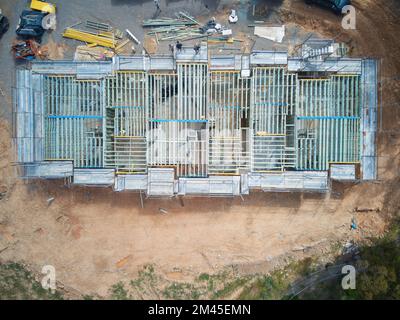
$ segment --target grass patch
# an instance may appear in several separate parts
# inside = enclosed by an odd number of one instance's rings
[[[341,278],[328,281],[317,285],[300,296],[301,299],[319,299],[364,300],[391,299],[396,300],[400,299],[400,236],[399,221],[397,220],[386,234],[381,238],[371,239],[371,243],[360,247],[358,259],[347,263],[356,266],[356,289],[352,290],[343,290],[341,286]]]
[[[62,300],[63,298],[62,294],[57,289],[53,295],[49,290],[43,289],[40,282],[36,281],[34,275],[22,265],[18,263],[7,263],[5,264],[0,264],[0,299],[3,300]]]
[[[163,296],[168,299],[172,299],[177,300],[187,299],[196,300],[200,298],[201,294],[200,289],[195,286],[194,284],[173,282],[173,283],[167,286],[163,291]]]
[[[257,279],[251,286],[245,287],[239,297],[240,300],[278,300],[285,296],[290,284],[290,281],[284,277],[280,271],[277,271],[268,276],[262,276]]]
[[[111,294],[111,299],[116,300],[126,300],[130,299],[130,296],[125,288],[124,284],[122,282],[118,282],[112,286],[110,290]]]
[[[211,299],[221,299],[231,294],[235,291],[241,288],[249,281],[249,277],[240,277],[228,283],[221,289],[217,291],[212,295]]]

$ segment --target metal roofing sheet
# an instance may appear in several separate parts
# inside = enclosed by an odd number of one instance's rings
[[[376,144],[377,117],[378,95],[377,85],[378,77],[377,60],[371,59],[367,59],[363,61],[362,87],[362,119],[361,123],[362,139],[362,154],[361,158],[362,162],[362,178],[365,180],[373,180],[377,178]]]
[[[356,169],[354,164],[332,164],[330,167],[330,178],[336,180],[355,180],[356,176]]]
[[[147,194],[150,196],[174,196],[174,177],[175,173],[173,168],[148,168],[148,177]]]
[[[288,71],[295,72],[336,72],[340,74],[361,74],[362,70],[361,66],[363,61],[360,59],[345,58],[337,59],[327,59],[322,62],[316,62],[314,63],[305,61],[301,58],[289,58],[287,63],[288,67]]]
[[[22,166],[23,172],[23,176],[27,178],[45,178],[49,179],[54,178],[62,178],[69,177],[73,175],[73,166],[72,161],[45,161],[41,162],[37,162],[32,164],[27,164]]]
[[[269,51],[253,51],[250,56],[250,64],[255,65],[253,64],[268,65],[285,65],[288,63],[288,59],[287,52]]]
[[[115,181],[114,190],[116,191],[133,190],[147,190],[147,187],[148,179],[147,175],[117,175]]]
[[[105,186],[114,185],[114,181],[115,173],[114,169],[75,169],[74,172],[73,183],[81,185],[103,185]]]
[[[290,190],[303,190],[326,191],[328,188],[328,177],[327,172],[323,171],[322,172],[314,171],[288,171],[280,173],[249,173],[249,188],[261,188],[264,190],[275,190],[279,191]]]
[[[208,178],[180,178],[178,183],[179,187],[177,192],[182,195],[188,194],[209,195],[240,195],[240,176],[211,176]]]

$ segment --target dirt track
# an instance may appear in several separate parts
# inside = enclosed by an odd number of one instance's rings
[[[400,61],[397,56],[400,51],[400,42],[398,38],[400,7],[395,1],[354,1],[358,10],[357,31],[343,31],[339,19],[334,15],[313,7],[307,12],[299,1],[285,1],[280,15],[284,21],[301,25],[307,30],[317,31],[327,37],[334,37],[349,44],[354,55],[382,57],[383,117],[382,130],[379,135],[379,182],[352,185],[334,185],[334,192],[329,195],[290,193],[271,194],[257,193],[245,198],[243,203],[240,198],[230,199],[185,198],[183,208],[178,200],[146,200],[144,209],[140,208],[138,194],[115,194],[111,190],[75,188],[67,189],[59,182],[24,183],[15,179],[14,168],[10,166],[11,159],[10,126],[4,120],[0,124],[0,193],[4,192],[0,205],[0,259],[25,262],[38,272],[44,264],[53,264],[56,268],[59,281],[82,292],[106,295],[110,286],[120,280],[132,279],[144,264],[152,263],[168,277],[178,280],[188,279],[201,272],[213,273],[228,265],[239,265],[242,272],[265,272],[283,262],[282,257],[292,256],[298,258],[304,256],[303,249],[309,247],[321,254],[338,241],[357,240],[382,233],[385,227],[385,217],[399,208],[399,191],[400,139],[398,127],[400,116],[398,105],[400,98]],[[353,213],[355,207],[381,208],[381,212]],[[349,227],[355,214],[360,230],[350,232]],[[46,200],[55,196],[55,200],[49,207]],[[159,208],[167,209],[167,214],[160,213]]]

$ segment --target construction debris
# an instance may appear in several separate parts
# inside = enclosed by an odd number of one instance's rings
[[[117,260],[116,266],[117,268],[121,268],[125,266],[129,261],[132,257],[132,255],[129,255],[123,258],[118,261]]]
[[[354,210],[354,212],[380,212],[380,208],[371,208],[355,207]]]
[[[356,230],[357,228],[357,222],[355,218],[353,217],[351,221],[350,229],[352,230]]]
[[[177,15],[177,19],[168,18],[150,19],[143,21],[143,27],[150,27],[152,28],[148,35],[155,36],[157,43],[158,41],[177,40],[185,40],[194,36],[202,34],[199,28],[199,23],[192,17],[188,14],[184,12],[179,12]]]
[[[114,30],[113,28],[113,32],[116,38],[121,39],[123,39],[123,32],[120,30],[115,28]]]
[[[82,54],[85,55],[94,55],[93,59],[100,60],[109,57],[109,53],[104,54],[99,52],[82,52],[91,47],[99,46],[114,49],[116,53],[120,53],[122,48],[129,43],[128,39],[122,40],[124,39],[124,35],[122,31],[106,23],[87,20],[85,24],[86,28],[95,30],[96,31],[80,30],[70,27],[66,28],[63,34],[64,37],[86,42],[87,47],[81,47],[80,50],[77,50],[76,57]],[[140,41],[128,30],[126,30],[131,39],[140,45]],[[88,57],[79,56],[79,60],[86,60]],[[80,22],[73,25],[75,26],[82,23]],[[132,47],[133,52],[136,50]]]
[[[215,19],[216,18],[213,18],[210,20],[204,25],[200,28],[201,32],[204,33],[211,34],[220,32],[222,29],[222,25],[216,22]]]
[[[102,33],[97,35],[92,33],[87,32],[71,28],[67,28],[64,32],[63,35],[64,37],[73,39],[93,44],[94,43],[98,45],[110,48],[115,49],[117,45],[117,41],[112,33]]]
[[[117,53],[120,53],[121,49],[127,45],[130,41],[131,40],[127,39],[123,41],[115,48],[115,52]]]
[[[100,31],[105,31],[107,32],[112,31],[112,27],[109,25],[105,23],[90,21],[91,20],[87,20],[86,23],[86,27],[89,28],[94,29]]]
[[[177,15],[177,19],[170,18],[164,17],[165,18],[152,19],[148,19],[143,21],[143,27],[151,27],[172,26],[188,26],[199,25],[199,23],[192,17],[186,13],[180,11]]]
[[[148,35],[154,35],[158,41],[179,40],[185,40],[194,36],[200,35],[201,33],[198,28],[172,27],[163,27],[161,28],[156,28],[149,32]]]
[[[282,42],[285,35],[285,25],[278,27],[267,27],[255,26],[254,35],[271,40],[272,41],[280,43]]]
[[[55,30],[56,28],[57,21],[56,19],[56,15],[54,14],[49,14],[45,16],[44,16],[42,20],[42,28],[45,30]]]
[[[216,22],[215,18],[210,19],[206,24],[202,26],[192,17],[186,13],[182,12],[177,13],[178,19],[167,18],[151,19],[143,21],[143,27],[150,27],[152,28],[147,34],[155,37],[157,43],[160,41],[166,41],[177,40],[184,41],[193,40],[198,38],[207,37],[215,35],[222,36],[217,38],[210,38],[211,41],[218,42],[227,42],[232,43],[236,40],[231,40],[232,33],[232,29],[225,29],[221,24]]]
[[[140,44],[140,42],[133,34],[130,30],[126,29],[126,32],[131,39],[138,44]]]
[[[238,21],[238,17],[236,13],[236,10],[231,10],[231,13],[228,18],[229,23],[236,23]]]
[[[53,197],[51,197],[47,199],[47,203],[49,207],[51,204],[55,199],[54,197]]]
[[[26,40],[24,41],[20,41],[13,45],[12,48],[14,55],[16,59],[32,60],[38,57],[44,60],[45,56],[39,48],[40,48],[38,43],[33,40]]]
[[[30,8],[41,12],[46,12],[51,14],[55,14],[56,10],[56,8],[54,4],[53,4],[38,0],[32,0],[31,3]]]
[[[152,37],[146,35],[144,39],[143,47],[147,54],[151,55],[156,53],[158,45],[157,47],[157,44],[156,39]]]
[[[55,42],[52,35],[50,35],[46,44],[41,45],[40,49],[41,51],[46,53],[46,58],[50,60],[61,60],[64,58],[64,54],[65,52],[68,48],[67,44],[60,42]]]
[[[208,43],[221,43],[232,44],[235,42],[243,42],[243,40],[227,36],[222,36],[218,37],[209,37],[208,39]]]
[[[74,59],[76,61],[101,61],[105,60],[110,59],[114,56],[114,53],[110,50],[105,49],[100,47],[93,47],[82,45],[84,46],[79,46],[77,47],[75,52]]]
[[[358,254],[359,252],[359,247],[354,242],[350,241],[348,242],[346,242],[342,249],[342,253],[343,255],[352,254]]]

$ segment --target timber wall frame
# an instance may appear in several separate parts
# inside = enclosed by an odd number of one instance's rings
[[[329,59],[317,65],[302,63],[300,58],[289,58],[283,52],[256,52],[251,54],[210,58],[203,47],[199,55],[184,51],[174,58],[166,56],[150,57],[142,56],[116,57],[110,62],[77,62],[67,61],[34,63],[30,70],[17,70],[15,101],[14,143],[19,165],[29,167],[29,177],[35,177],[35,163],[43,177],[44,163],[72,162],[73,170],[104,170],[94,178],[93,184],[109,185],[110,175],[127,177],[117,183],[119,189],[128,184],[139,185],[135,190],[145,189],[141,182],[151,169],[174,169],[174,179],[189,178],[178,190],[192,190],[188,183],[214,176],[239,176],[242,190],[252,186],[267,189],[272,185],[286,183],[270,180],[271,174],[279,174],[286,179],[299,179],[293,175],[281,175],[285,172],[328,172],[332,163],[360,166],[365,179],[376,179],[376,148],[375,144],[377,91],[377,62],[371,59]],[[225,190],[237,190],[237,180],[229,180],[233,185]],[[153,171],[152,178],[162,175],[159,171]],[[249,180],[248,186],[243,185],[243,179]],[[368,165],[365,172],[363,165],[364,160]],[[219,179],[207,182],[222,183]]]

